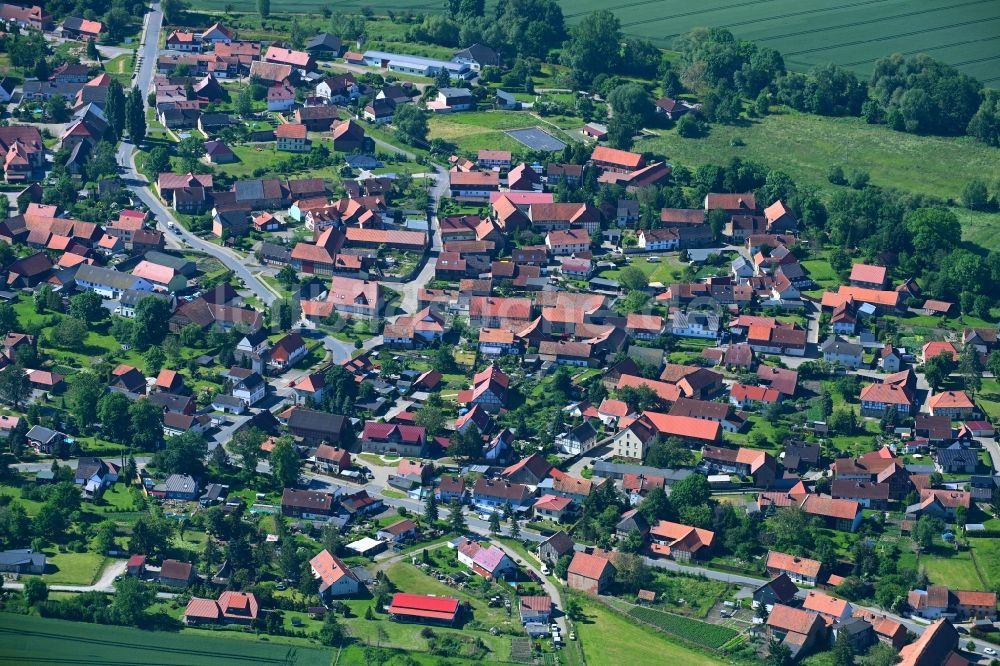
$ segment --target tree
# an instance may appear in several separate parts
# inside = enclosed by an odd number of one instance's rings
[[[439,511],[436,496],[434,492],[429,492],[425,504],[424,516],[426,521],[431,524],[435,523],[439,517]]]
[[[951,373],[955,371],[957,366],[951,354],[945,353],[934,356],[925,362],[924,367],[925,378],[935,393],[943,385]]]
[[[88,323],[92,323],[103,319],[107,314],[102,305],[102,299],[96,292],[87,290],[70,298],[70,302],[69,311],[70,315]]]
[[[629,265],[624,268],[619,275],[619,280],[620,284],[630,291],[635,290],[645,290],[648,286],[648,276],[638,267]]]
[[[560,580],[567,580],[569,567],[572,561],[572,556],[569,554],[565,554],[557,560],[553,571]]]
[[[196,171],[198,166],[199,161],[204,154],[204,144],[202,139],[198,135],[193,135],[181,140],[176,149],[178,155],[182,160],[184,170],[190,172]]]
[[[268,18],[270,13],[270,0],[257,0],[257,5],[258,13],[262,19]]]
[[[982,383],[982,367],[978,351],[974,345],[966,344],[963,348],[959,358],[958,369],[963,378],[963,382],[966,390],[974,396],[981,389]]]
[[[300,281],[297,273],[291,265],[286,264],[277,274],[276,277],[281,284],[288,289],[295,285]]]
[[[118,624],[129,626],[137,626],[145,616],[145,612],[155,599],[155,591],[137,578],[132,576],[125,576],[115,582],[115,592],[111,606],[112,616]]]
[[[143,553],[149,555],[163,554],[168,549],[174,526],[172,521],[163,516],[159,510],[140,516],[133,526],[129,544],[129,550],[134,553]]]
[[[38,578],[30,577],[25,579],[23,591],[25,602],[30,606],[34,606],[44,601],[48,598],[48,588],[45,582]]]
[[[134,345],[140,349],[145,349],[151,345],[157,345],[162,342],[168,331],[168,326],[171,313],[170,305],[167,300],[150,296],[146,296],[140,299],[136,305],[134,321]]]
[[[769,644],[767,662],[768,666],[787,666],[793,663],[790,648],[776,638],[772,638]]]
[[[45,113],[52,122],[63,123],[69,120],[71,111],[65,98],[60,95],[52,95],[45,103]]]
[[[271,469],[276,482],[281,488],[293,488],[297,485],[301,470],[302,462],[296,450],[290,437],[280,437],[271,451]]]
[[[99,377],[92,372],[85,370],[78,374],[67,393],[67,401],[75,422],[81,431],[85,431],[89,425],[97,421],[97,410],[98,402],[104,394],[105,384]]]
[[[329,611],[325,616],[323,624],[319,632],[319,636],[320,640],[324,645],[331,646],[339,645],[344,637],[344,631],[342,626],[337,622],[336,615]]]
[[[446,417],[443,410],[435,405],[429,403],[418,409],[415,421],[417,425],[426,429],[426,434],[430,437],[435,436],[441,432],[446,421]]]
[[[570,39],[563,49],[562,62],[571,68],[573,76],[580,85],[588,86],[597,75],[612,72],[619,63],[619,46],[621,42],[621,25],[619,20],[610,10],[605,9],[590,13],[571,29]]]
[[[100,398],[97,409],[98,419],[101,424],[101,433],[104,438],[117,443],[125,443],[128,439],[130,428],[128,413],[131,402],[122,392],[111,392]]]
[[[643,124],[652,119],[654,103],[646,89],[636,83],[629,83],[616,87],[608,96],[608,102],[616,116],[621,115],[635,119],[639,124]]]
[[[163,445],[164,438],[163,431],[163,413],[161,409],[147,399],[142,398],[129,405],[127,413],[130,427],[130,437],[131,445],[136,449],[142,451],[155,451]]]
[[[251,116],[253,112],[253,93],[252,88],[249,86],[240,90],[235,102],[235,109],[238,115],[244,118]]]
[[[396,109],[393,118],[393,123],[398,138],[402,141],[413,144],[425,144],[429,129],[427,113],[419,108],[414,104],[404,104]]]
[[[669,498],[672,505],[679,511],[683,508],[706,505],[711,497],[711,490],[706,477],[696,473],[689,476],[673,485]]]
[[[494,511],[490,513],[489,520],[489,529],[491,534],[495,535],[499,535],[501,531],[501,525],[500,516],[498,512]]]
[[[454,358],[452,347],[445,345],[441,345],[434,353],[431,364],[434,369],[443,374],[449,374],[455,372],[457,365]]]
[[[933,546],[934,538],[939,533],[943,527],[938,519],[933,518],[929,516],[921,516],[914,524],[912,530],[912,537],[919,550],[923,551],[927,551]]]
[[[462,510],[462,506],[457,499],[453,499],[449,505],[449,517],[448,522],[450,531],[459,534],[463,534],[467,528],[464,515]]]
[[[252,479],[256,472],[256,468],[262,454],[261,447],[266,437],[263,431],[256,428],[252,428],[235,433],[231,441],[229,448],[238,458],[243,469],[244,478]]]
[[[520,525],[516,515],[512,515],[510,521],[510,529],[509,531],[511,538],[518,539],[520,536]]]
[[[703,132],[702,124],[691,114],[685,114],[677,121],[676,128],[677,134],[683,138],[698,138]]]
[[[939,251],[949,251],[957,246],[961,238],[961,226],[956,215],[948,209],[942,208],[919,208],[907,214],[905,218],[905,224],[911,235],[911,242],[917,255],[925,257],[929,260]]]
[[[143,357],[147,376],[155,376],[161,371],[166,361],[166,355],[162,348],[158,346],[150,346],[143,355]]]
[[[0,304],[0,335],[6,336],[10,332],[18,328],[18,321],[16,312],[12,306],[8,303]]]
[[[143,142],[147,131],[144,102],[141,94],[137,86],[133,86],[129,92],[126,100],[125,111],[125,126],[130,142],[139,147]]]
[[[23,367],[20,364],[16,363],[0,373],[0,399],[13,406],[15,410],[20,409],[21,405],[30,396],[30,384]]]
[[[183,19],[183,14],[187,7],[187,3],[182,0],[161,0],[161,9],[163,13],[163,19],[165,23],[176,25],[182,23]]]
[[[654,467],[663,468],[674,468],[688,466],[693,462],[694,454],[679,438],[670,437],[665,440],[655,439],[651,444],[647,458],[647,464]]]
[[[833,666],[855,666],[855,660],[854,650],[847,631],[840,631],[833,649]]]
[[[59,322],[51,331],[50,336],[52,341],[55,345],[65,349],[79,348],[84,342],[88,334],[88,329],[87,324],[83,321],[74,317],[64,317]]]
[[[203,476],[205,468],[205,458],[208,452],[207,444],[203,435],[195,431],[188,431],[168,439],[163,450],[156,452],[153,457],[153,461],[158,469],[168,474],[183,474],[198,478]]]
[[[646,497],[640,503],[638,509],[641,514],[650,525],[654,524],[657,520],[668,520],[676,516],[673,507],[662,486],[655,486],[648,492]]]
[[[109,131],[115,141],[119,141],[122,137],[125,130],[126,118],[126,103],[123,86],[117,79],[111,79],[106,91],[105,102],[105,116],[108,121]]]
[[[629,593],[634,593],[648,585],[652,577],[650,568],[645,563],[642,557],[635,553],[620,552],[614,558],[616,573],[615,579],[619,586]]]
[[[145,153],[145,161],[146,169],[154,175],[164,172],[169,171],[170,167],[170,157],[169,152],[165,146],[155,146],[147,153]]]

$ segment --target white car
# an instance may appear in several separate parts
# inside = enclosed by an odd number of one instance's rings
[[[550,571],[547,566],[543,564],[542,566],[541,564],[540,570],[543,575],[549,575]]]
[[[992,656],[997,654],[997,650],[991,647],[987,647],[983,649],[984,654]]]

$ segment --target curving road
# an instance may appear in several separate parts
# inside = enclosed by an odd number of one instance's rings
[[[230,250],[202,239],[183,228],[171,212],[150,189],[148,181],[135,167],[135,145],[123,139],[117,153],[117,160],[124,173],[123,177],[129,188],[150,210],[158,222],[158,227],[169,238],[216,258],[233,271],[253,293],[259,299],[267,306],[278,297],[266,284],[251,273],[247,266],[245,258]],[[135,84],[143,94],[144,102],[146,93],[152,84],[158,52],[158,41],[162,26],[163,16],[157,2],[146,15],[140,46],[137,52],[137,69],[134,79]]]

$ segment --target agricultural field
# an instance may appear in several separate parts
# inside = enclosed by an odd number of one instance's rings
[[[1000,20],[1000,4],[989,0],[951,0],[943,3],[932,0],[860,0],[846,3],[829,0],[770,0],[766,3],[713,0],[693,6],[682,0],[630,0],[610,7],[619,18],[625,34],[646,38],[667,49],[675,37],[695,27],[727,27],[738,36],[781,50],[788,68],[803,70],[830,61],[870,75],[875,59],[896,52],[907,54],[926,53],[990,84],[1000,83],[1000,38],[997,31]],[[328,0],[273,0],[271,14],[285,13],[316,14],[325,6],[343,12],[359,12],[363,6],[376,11],[428,13],[443,11],[444,3],[421,0],[345,0],[334,4]],[[598,0],[561,1],[567,23],[572,24],[594,10],[610,8]],[[219,11],[233,5],[226,0],[192,0],[192,8]],[[496,2],[487,2],[488,12]]]
[[[253,640],[236,640],[186,633],[149,632],[126,627],[99,625],[3,613],[0,617],[0,661],[44,665],[77,664],[113,664],[154,663],[163,666],[185,666],[198,663],[211,663],[220,666],[243,666],[247,664],[311,666],[329,666],[334,652],[327,650]]]

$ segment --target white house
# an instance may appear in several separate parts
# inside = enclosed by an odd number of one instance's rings
[[[676,250],[679,246],[679,235],[675,229],[669,228],[661,229],[639,230],[637,233],[637,248],[641,250],[650,252]]]
[[[233,380],[232,396],[244,400],[247,405],[251,406],[263,399],[266,394],[266,383],[259,373],[255,372],[251,372],[244,377]]]
[[[357,594],[360,588],[359,579],[345,563],[326,549],[310,560],[310,569],[319,582],[319,595],[325,602],[332,598],[351,596]]]
[[[709,339],[718,339],[720,328],[719,318],[716,314],[705,312],[673,312],[670,317],[670,325],[671,333],[676,336]]]

